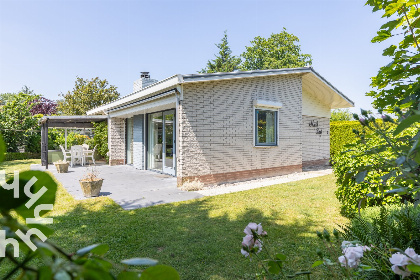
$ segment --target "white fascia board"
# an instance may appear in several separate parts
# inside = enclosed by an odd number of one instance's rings
[[[175,75],[173,76],[153,84],[135,93],[133,93],[120,99],[102,106],[93,109],[88,111],[86,115],[91,115],[104,112],[105,114],[110,109],[124,105],[124,104],[132,102],[142,98],[145,98],[151,96],[168,89],[172,87],[176,87],[182,80],[182,75]]]
[[[224,73],[201,74],[183,75],[183,83],[192,83],[210,81],[223,80],[236,79],[257,77],[270,76],[282,75],[299,74],[308,73],[312,72],[312,68],[308,67],[303,67],[305,68],[285,69],[265,70],[247,71],[243,71]]]
[[[282,103],[278,102],[276,102],[265,100],[254,100],[253,103],[255,107],[259,107],[268,108],[278,109],[282,107]]]

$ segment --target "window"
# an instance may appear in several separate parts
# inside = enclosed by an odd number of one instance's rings
[[[277,129],[278,125],[277,124],[277,110],[261,109],[255,108],[255,146],[277,146],[277,134],[278,136]]]

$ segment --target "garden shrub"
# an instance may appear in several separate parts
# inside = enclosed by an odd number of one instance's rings
[[[359,121],[334,121],[330,123],[330,157],[331,159],[335,156],[340,153],[340,152],[346,144],[350,144],[356,140],[356,136],[353,131],[353,129],[359,130],[363,129]]]
[[[378,134],[366,133],[361,136],[362,138],[353,143],[345,145],[343,151],[335,155],[332,161],[334,172],[337,178],[336,184],[337,184],[336,196],[341,203],[341,211],[343,215],[350,217],[354,216],[357,212],[360,202],[366,203],[366,206],[373,206],[397,204],[405,200],[412,200],[410,195],[402,197],[397,194],[385,193],[394,188],[393,182],[398,173],[395,167],[384,165],[384,158],[390,161],[394,161],[398,156],[388,145],[387,140]],[[392,141],[401,142],[403,138],[398,138],[391,135],[396,126],[391,123],[384,123],[381,121],[373,120],[376,124],[380,126]],[[405,132],[407,138],[417,131],[414,129]],[[401,187],[405,187],[404,182],[401,182]]]
[[[412,204],[406,204],[402,206],[398,205],[367,208],[361,212],[361,216],[357,216],[350,220],[349,225],[342,228],[343,232],[343,237],[347,240],[359,240],[362,244],[373,245],[377,247],[386,246],[389,248],[413,248],[416,252],[420,252],[420,208],[416,207]]]
[[[94,134],[93,138],[89,141],[89,145],[93,148],[96,144],[97,146],[97,152],[101,157],[106,158],[107,158],[108,148],[108,129],[107,122],[99,122],[97,123],[93,123],[94,129]]]
[[[32,159],[39,159],[41,158],[41,154],[39,153],[23,152],[25,153],[14,152],[10,152],[5,154],[5,161],[21,160]]]

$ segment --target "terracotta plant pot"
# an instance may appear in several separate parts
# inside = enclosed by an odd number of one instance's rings
[[[84,195],[86,197],[95,197],[99,195],[102,186],[103,180],[104,179],[98,179],[100,180],[90,181],[83,181],[81,180],[79,181]]]
[[[54,164],[56,168],[58,173],[67,173],[68,171],[69,163],[67,162],[63,162],[61,163],[54,163]]]

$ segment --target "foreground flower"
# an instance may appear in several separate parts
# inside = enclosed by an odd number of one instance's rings
[[[255,240],[253,235],[246,235],[243,239],[242,243],[242,247],[241,252],[245,257],[248,257],[250,253],[259,253],[262,249],[262,244],[260,240],[256,239]]]
[[[255,233],[259,235],[261,235],[263,234],[263,230],[261,224],[251,223],[249,223],[244,230],[244,233],[248,235],[253,235]]]
[[[392,255],[389,259],[392,265],[391,269],[395,274],[400,275],[404,278],[410,276],[411,272],[407,269],[407,265],[412,263],[415,264],[420,264],[420,256],[411,248],[407,248],[404,253],[406,254],[403,254],[399,252],[398,252]]]
[[[391,268],[394,273],[398,275],[401,275],[403,279],[404,278],[407,277],[411,275],[411,272],[407,270],[406,271],[404,266],[404,269],[402,269],[397,265],[393,265]]]
[[[409,260],[407,256],[398,252],[394,254],[393,254],[389,260],[391,263],[391,264],[399,266],[404,266],[408,264],[408,260]]]
[[[351,268],[355,268],[360,264],[360,260],[363,256],[364,251],[370,251],[371,249],[367,246],[361,246],[357,244],[354,247],[352,242],[348,241],[343,241],[341,246],[343,250],[342,249],[343,256],[340,256],[338,259],[341,265],[347,267]]]
[[[410,258],[409,261],[411,261],[411,262],[416,264],[420,264],[420,256],[417,254],[416,253],[413,248],[408,248],[405,250],[405,254]]]

